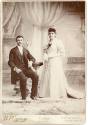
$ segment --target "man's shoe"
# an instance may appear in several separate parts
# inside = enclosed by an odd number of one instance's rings
[[[22,97],[22,100],[26,100],[26,97]]]
[[[16,93],[17,94],[21,93],[20,92],[20,88],[14,88],[14,90]]]
[[[28,89],[26,89],[26,97],[30,94]]]
[[[34,96],[29,97],[33,100],[37,100],[37,98],[38,97]]]

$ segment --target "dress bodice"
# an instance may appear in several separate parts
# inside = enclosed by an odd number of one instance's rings
[[[49,58],[52,57],[58,56],[58,48],[55,41],[53,41],[52,44],[47,51],[48,56]]]
[[[49,59],[50,58],[58,56],[64,56],[65,54],[64,46],[63,45],[61,41],[56,39],[52,42],[52,44],[47,50],[47,54]]]

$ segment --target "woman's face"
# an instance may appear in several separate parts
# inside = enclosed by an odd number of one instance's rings
[[[49,32],[49,34],[48,35],[50,40],[53,40],[56,36],[57,35],[53,32]]]

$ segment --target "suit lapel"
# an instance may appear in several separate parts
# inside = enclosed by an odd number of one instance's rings
[[[16,54],[19,60],[21,61],[21,54],[17,46],[16,49]]]
[[[27,58],[27,54],[25,48],[23,46],[23,55],[26,59]]]
[[[22,61],[22,56],[17,46],[16,49],[16,54],[19,60]],[[25,48],[23,46],[23,56],[26,60],[27,58],[27,54]]]

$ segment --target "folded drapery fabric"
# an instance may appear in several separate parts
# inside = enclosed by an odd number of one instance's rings
[[[55,24],[56,22],[57,21],[62,17],[63,13],[63,4],[59,2],[32,2],[17,3],[13,2],[15,3],[11,2],[13,3],[3,3],[3,25],[4,29],[8,29],[8,32],[10,32],[10,36],[12,31],[13,32],[14,28],[16,32],[17,24],[18,24],[17,21],[20,17],[20,20],[19,22],[21,21],[21,19],[24,20],[24,14],[25,16],[25,17],[31,24],[36,26],[39,27],[48,27]],[[18,26],[20,25],[20,22],[19,25]],[[11,32],[9,31],[11,30]]]
[[[32,42],[31,46],[28,47],[31,51],[34,56],[35,56],[38,61],[41,61],[42,57],[42,48],[46,43],[47,45],[47,30],[49,26],[54,26],[57,21],[59,21],[64,14],[63,7],[63,3],[57,2],[52,2],[54,3],[50,2],[32,2],[28,3],[25,3],[25,10],[27,17],[27,18],[32,25],[33,23],[33,28],[34,30],[32,38]],[[36,52],[36,50],[39,54],[37,56]],[[34,43],[38,42],[37,43],[37,44]]]
[[[4,3],[3,6],[3,25],[4,33],[5,37],[14,37],[19,34],[25,35],[24,36],[25,40],[28,40],[29,44],[28,48],[32,53],[38,61],[41,61],[42,57],[42,47],[47,41],[47,30],[49,26],[51,26],[55,25],[56,22],[59,21],[64,14],[63,3],[57,2],[25,2],[23,3]],[[28,27],[32,29],[29,30],[28,31]],[[39,53],[37,54],[36,55],[36,50]],[[31,36],[31,41],[30,40],[29,36]],[[31,47],[30,44],[30,42],[31,43]],[[29,31],[31,30],[31,32]]]
[[[6,37],[14,37],[16,33],[17,29],[20,24],[21,19],[21,15],[19,7],[20,6],[16,3],[11,2],[13,3],[6,2],[8,3],[4,3],[3,6],[3,30],[4,34],[3,32],[5,38]]]
[[[32,2],[28,3],[25,3],[25,9],[27,17],[31,23],[35,25],[35,26],[44,27],[48,27],[55,24],[56,22],[57,21],[62,17],[63,13],[63,3],[55,2],[51,3],[53,2]]]

